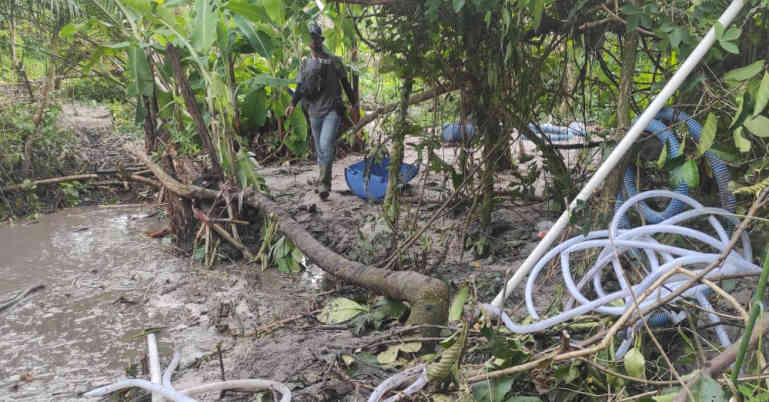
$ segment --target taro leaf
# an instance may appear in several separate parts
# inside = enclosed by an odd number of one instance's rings
[[[132,96],[144,95],[149,97],[152,93],[153,79],[147,59],[143,49],[138,46],[134,45],[127,48],[128,58],[128,62],[127,69],[130,75],[131,81],[127,86],[127,95]]]
[[[236,14],[241,15],[256,23],[263,22],[268,18],[264,10],[264,8],[259,5],[252,4],[249,0],[231,0],[223,7],[232,11]]]
[[[288,120],[291,126],[291,130],[287,135],[285,142],[287,147],[295,156],[302,157],[304,156],[308,149],[307,138],[307,124],[303,113],[292,113]]]
[[[673,187],[677,187],[682,183],[686,183],[690,190],[696,188],[699,184],[699,173],[695,159],[687,159],[684,163],[671,170],[671,180]]]
[[[764,138],[769,137],[769,118],[759,115],[745,121],[743,125],[753,134],[759,137]]]
[[[401,351],[409,353],[413,353],[417,352],[421,349],[422,345],[420,342],[409,342],[411,343],[406,343],[390,345],[386,350],[382,352],[377,355],[377,361],[382,364],[392,364],[397,360],[398,354]]]
[[[279,78],[266,74],[258,74],[253,77],[248,81],[248,85],[252,87],[258,87],[269,86],[275,88],[284,88],[294,83],[294,81],[286,79]]]
[[[244,117],[248,126],[252,128],[257,128],[263,126],[266,120],[267,112],[266,101],[267,95],[265,90],[261,87],[250,91],[245,97],[243,107]]]
[[[529,396],[515,396],[506,400],[505,402],[541,402],[541,400],[539,397]]]
[[[198,52],[202,52],[209,48],[214,42],[216,38],[217,15],[213,10],[210,0],[198,0],[196,7],[196,16],[191,34],[191,42],[193,46]]]
[[[743,127],[739,127],[733,132],[733,136],[735,145],[739,150],[740,152],[745,153],[751,150],[751,143],[743,134]]]
[[[480,382],[473,385],[471,390],[472,390],[473,399],[477,402],[503,402],[505,394],[509,391],[513,382],[513,377],[505,377],[503,378]]]
[[[263,0],[262,3],[267,13],[274,23],[279,25],[283,25],[285,21],[285,16],[283,4],[283,0]]]
[[[463,286],[456,295],[453,300],[449,310],[448,322],[458,321],[461,317],[463,311],[463,307],[466,301],[468,296],[469,290],[467,286]]]
[[[331,300],[316,317],[321,322],[325,324],[338,324],[346,321],[368,311],[368,308],[346,298],[340,297]]]
[[[726,73],[723,78],[728,81],[745,81],[751,78],[760,73],[764,66],[764,60],[760,60],[755,62],[750,65],[732,70]]]
[[[709,376],[705,375],[698,379],[694,386],[691,390],[694,395],[696,401],[723,402],[728,401],[719,383]]]
[[[627,373],[635,378],[639,378],[646,379],[645,370],[645,359],[642,353],[636,348],[632,348],[625,354],[624,359],[624,366]]]
[[[463,8],[465,4],[465,0],[453,0],[452,5],[453,3],[453,8],[455,12],[456,13],[460,12],[462,8]]]
[[[148,0],[123,0],[123,4],[129,9],[138,13],[142,16],[150,16],[152,13],[152,3]]]
[[[713,113],[709,113],[706,120],[705,124],[702,129],[701,136],[698,142],[697,147],[696,157],[698,158],[711,148],[714,141],[718,124],[718,120],[717,116]]]
[[[257,54],[265,58],[270,58],[274,49],[274,45],[270,37],[263,32],[255,30],[247,20],[241,16],[237,15],[233,17],[233,19],[243,35]]]
[[[760,84],[754,109],[753,114],[755,116],[759,115],[765,108],[769,102],[769,72],[765,72],[762,79]]]

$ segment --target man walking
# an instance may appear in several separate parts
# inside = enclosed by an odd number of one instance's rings
[[[304,106],[309,114],[312,133],[316,151],[319,174],[317,191],[321,200],[327,200],[331,187],[332,167],[335,155],[335,148],[341,119],[344,118],[344,106],[341,95],[342,86],[351,104],[356,107],[351,86],[347,78],[341,58],[325,50],[323,46],[324,39],[320,26],[315,23],[310,23],[308,27],[311,39],[310,45],[311,56],[303,60],[297,75],[297,87],[290,104],[285,111],[286,116],[290,115],[299,101],[304,101]]]

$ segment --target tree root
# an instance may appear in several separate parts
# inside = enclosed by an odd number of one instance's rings
[[[313,237],[275,202],[262,193],[251,191],[245,194],[243,199],[248,205],[279,217],[278,228],[309,258],[326,272],[350,282],[387,296],[393,300],[407,300],[411,306],[411,312],[407,324],[427,324],[440,325],[445,324],[448,316],[449,294],[448,286],[442,281],[413,271],[392,271],[364,265],[347,259],[326,247]],[[135,144],[127,144],[123,147],[138,158],[150,168],[160,182],[169,190],[180,196],[189,198],[214,199],[218,196],[219,192],[197,186],[180,183],[164,171],[156,164]],[[434,331],[428,327],[424,336],[431,336]]]

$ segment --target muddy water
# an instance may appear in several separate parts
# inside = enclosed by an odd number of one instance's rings
[[[14,388],[6,385],[0,388],[0,400],[71,400],[77,398],[77,393],[124,376],[127,365],[143,356],[143,337],[135,336],[151,322],[153,311],[144,298],[148,289],[179,280],[181,273],[189,268],[189,260],[172,256],[162,242],[149,239],[143,232],[159,226],[159,221],[149,216],[152,210],[133,207],[73,209],[42,217],[38,223],[0,228],[0,300],[9,299],[21,290],[37,284],[45,285],[44,289],[33,293],[18,304],[0,314],[0,385],[12,375],[31,374],[33,379]]]

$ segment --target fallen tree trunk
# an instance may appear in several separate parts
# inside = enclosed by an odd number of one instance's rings
[[[365,265],[349,260],[326,247],[313,237],[275,202],[262,193],[251,191],[244,197],[244,201],[251,206],[278,217],[278,227],[305,255],[326,272],[350,282],[387,296],[392,299],[409,301],[411,308],[411,313],[408,320],[408,324],[426,324],[441,325],[445,324],[448,316],[449,288],[443,281],[411,271],[392,271]],[[172,192],[183,197],[205,199],[215,199],[220,192],[193,185],[184,184],[174,179],[153,162],[149,158],[139,147],[133,144],[127,144],[123,147],[137,157],[149,167],[161,183]]]
[[[19,184],[12,185],[1,189],[3,191],[13,191],[25,189],[39,185],[54,184],[65,182],[86,180],[97,179],[103,176],[99,173],[93,173],[91,174],[85,174],[59,177],[37,180]],[[160,184],[150,179],[140,176],[136,173],[131,175],[127,175],[122,178],[125,180],[130,180],[143,183],[149,185],[160,187]]]

